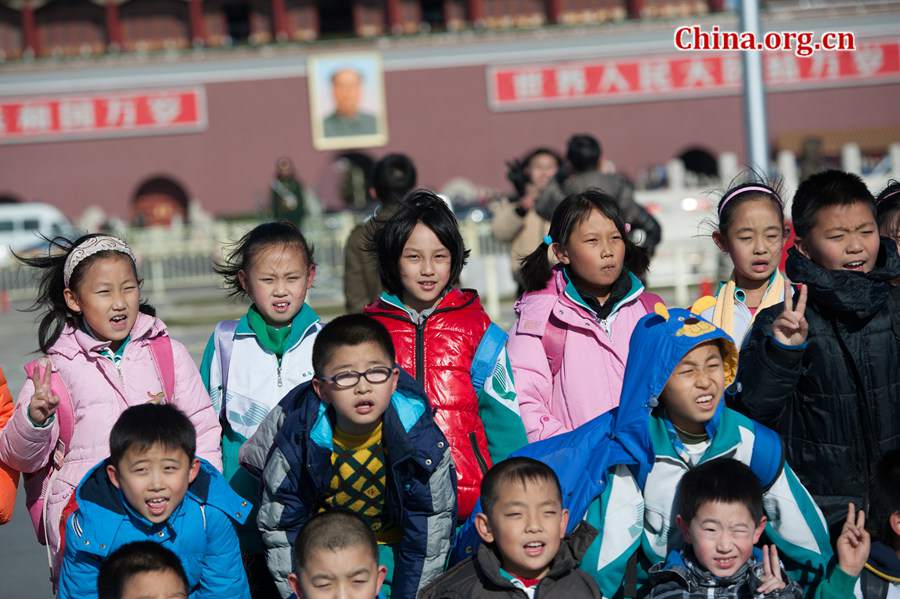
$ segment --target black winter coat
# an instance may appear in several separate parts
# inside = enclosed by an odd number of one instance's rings
[[[498,557],[490,546],[482,542],[475,556],[462,561],[420,592],[418,599],[526,599],[526,593],[500,574],[501,565]],[[551,563],[549,573],[540,581],[535,593],[535,599],[602,599],[601,593],[591,576],[578,568],[583,555],[597,534],[597,530],[583,521],[572,535],[562,542],[556,556]]]
[[[900,261],[894,241],[883,238],[875,268],[869,273],[826,270],[791,248],[786,269],[791,281],[808,285],[807,320],[810,328],[806,345],[793,348],[780,347],[771,336],[771,325],[783,310],[783,303],[760,312],[740,353],[738,410],[780,433],[785,445],[785,457],[818,504],[832,527],[844,520],[850,500],[868,511],[868,489],[876,463],[883,453],[900,447],[900,294],[889,282],[900,276]]]

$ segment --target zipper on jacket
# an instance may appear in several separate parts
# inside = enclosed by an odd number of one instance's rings
[[[282,372],[282,359],[276,357],[277,361],[277,385],[280,389],[283,385]]]
[[[481,470],[482,474],[486,474],[489,469],[486,461],[481,454],[480,449],[478,445],[476,433],[471,431],[468,435],[473,451],[475,457]]]
[[[416,323],[415,352],[415,378],[420,384],[424,384],[424,335],[425,323],[428,317],[424,317],[420,322]]]

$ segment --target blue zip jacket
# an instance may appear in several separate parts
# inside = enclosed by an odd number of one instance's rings
[[[402,530],[402,538],[394,552],[392,598],[414,599],[418,590],[443,571],[456,519],[456,475],[447,441],[432,418],[432,412],[421,385],[401,369],[398,386],[383,417],[382,440],[387,458],[387,492],[385,508],[391,521]],[[333,470],[332,462],[334,413],[316,395],[310,382],[291,391],[270,414],[241,451],[242,462],[251,472],[258,471],[253,462],[243,459],[248,455],[268,455],[262,474],[262,499],[257,521],[266,549],[267,563],[283,596],[291,595],[286,579],[292,571],[292,547],[298,534],[308,520],[319,511],[329,491]]]
[[[209,462],[200,459],[200,472],[190,485],[182,502],[165,522],[154,524],[136,512],[127,502],[122,492],[110,482],[106,471],[107,459],[88,472],[76,490],[78,508],[67,521],[65,555],[60,577],[58,599],[97,598],[97,580],[101,562],[122,545],[138,541],[154,541],[173,551],[180,559],[187,575],[190,587],[190,599],[222,598],[249,599],[250,595],[234,526],[247,518],[252,505],[234,492],[219,472]]]

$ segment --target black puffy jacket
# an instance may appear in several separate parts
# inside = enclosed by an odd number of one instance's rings
[[[900,276],[900,262],[894,242],[884,238],[874,271],[865,274],[824,269],[791,248],[786,269],[791,281],[808,285],[807,319],[809,326],[807,345],[792,349],[779,346],[771,336],[771,324],[783,310],[783,303],[760,312],[740,354],[738,379],[740,383],[737,408],[750,417],[778,431],[785,444],[785,457],[833,526],[844,520],[849,500],[868,510],[868,488],[876,463],[883,453],[900,447],[900,326],[898,292],[889,282]]]

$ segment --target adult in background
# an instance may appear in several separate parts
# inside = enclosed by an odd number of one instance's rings
[[[361,312],[365,306],[377,300],[382,290],[376,258],[371,251],[371,246],[374,235],[398,210],[400,200],[416,186],[417,174],[413,161],[407,155],[397,153],[386,155],[375,164],[372,185],[369,191],[379,203],[374,214],[354,228],[351,232],[345,247],[344,287],[345,307],[348,313]]]
[[[638,241],[652,255],[661,238],[661,228],[659,222],[642,206],[635,201],[633,185],[626,177],[618,173],[605,173],[600,171],[601,145],[596,138],[588,134],[575,134],[568,141],[566,157],[572,172],[561,185],[554,179],[546,186],[535,203],[535,210],[540,216],[549,221],[556,207],[567,196],[581,193],[594,187],[615,198],[624,220],[634,229],[643,231],[643,239]]]
[[[306,215],[305,198],[303,184],[296,176],[294,166],[289,158],[281,157],[276,162],[275,176],[270,184],[271,211],[273,220],[285,220],[291,222],[300,228],[303,220]]]
[[[520,275],[521,261],[542,243],[543,238],[549,228],[549,221],[536,212],[535,204],[542,191],[553,179],[559,171],[562,161],[561,157],[554,150],[544,147],[540,147],[530,151],[520,160],[514,160],[508,163],[507,177],[515,189],[515,195],[501,199],[490,206],[494,216],[491,222],[492,235],[499,241],[510,243],[510,256],[513,277],[518,286],[517,296],[522,294],[523,286]]]

